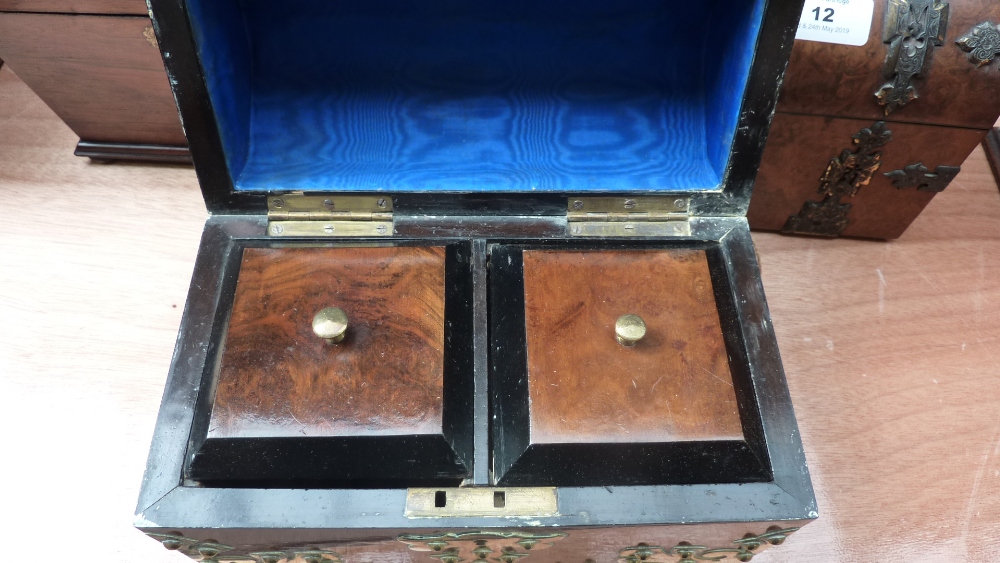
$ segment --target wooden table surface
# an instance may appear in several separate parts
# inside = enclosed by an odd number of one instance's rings
[[[962,172],[897,242],[823,240],[756,234],[770,306],[820,508],[820,518],[792,536],[784,546],[759,555],[754,562],[994,561],[1000,554],[1000,195],[979,149],[964,163]],[[205,215],[194,172],[184,167],[94,164],[71,155],[76,136],[6,68],[0,69],[0,189],[5,217],[0,237],[0,470],[0,535],[8,552],[19,556],[145,563],[182,563],[187,558],[167,551],[132,528],[131,519]]]

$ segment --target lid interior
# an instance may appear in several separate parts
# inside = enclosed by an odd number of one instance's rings
[[[237,191],[278,190],[456,192],[708,191],[722,189],[766,0],[712,0],[684,3],[661,0],[559,0],[543,2],[512,0],[414,2],[395,0],[187,0],[189,15],[232,181]]]

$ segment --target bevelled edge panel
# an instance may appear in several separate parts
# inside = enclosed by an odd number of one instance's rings
[[[331,2],[316,0],[282,3],[260,0],[187,0],[190,22],[232,180],[237,190],[409,191],[422,192],[703,191],[722,187],[764,12],[764,0],[717,0],[695,4],[654,1],[459,2],[401,5],[390,0]]]
[[[274,244],[241,248],[230,255],[227,294],[232,296],[216,315],[215,345],[207,385],[199,400],[185,476],[209,486],[366,488],[458,485],[472,466],[472,440],[471,245],[467,243],[340,243],[332,244]],[[326,334],[334,310],[341,328],[337,335]]]
[[[627,249],[613,243],[593,245],[493,245],[490,259],[494,470],[497,484],[529,486],[590,486],[760,482],[772,478],[758,410],[729,278],[718,243],[648,243]],[[637,313],[644,321],[645,333],[631,346],[616,340],[616,317]]]

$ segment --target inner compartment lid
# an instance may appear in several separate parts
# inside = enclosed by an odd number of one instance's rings
[[[715,0],[687,3],[652,0],[460,1],[427,2],[339,0],[186,0],[180,3],[152,0],[153,14],[204,189],[240,195],[282,191],[445,193],[720,192],[739,184],[749,190],[787,56],[798,0]]]

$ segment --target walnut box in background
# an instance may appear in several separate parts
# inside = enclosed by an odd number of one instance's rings
[[[875,0],[870,36],[863,46],[800,40],[795,42],[748,214],[751,228],[795,234],[891,239],[899,237],[936,194],[945,188],[1000,115],[1000,65],[994,58],[1000,51],[1000,3],[990,0]],[[841,7],[831,3],[829,11],[812,12],[807,2],[803,24],[815,16],[820,22]]]
[[[186,141],[166,76],[145,2],[141,0],[0,0],[0,58],[81,138],[75,154],[102,160],[141,160],[165,162],[191,162]]]

